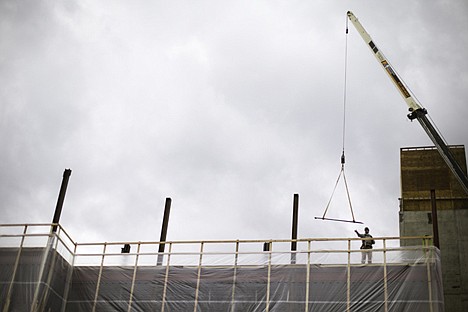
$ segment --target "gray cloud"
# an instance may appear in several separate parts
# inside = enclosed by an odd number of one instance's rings
[[[221,3],[214,1],[168,3],[147,1],[129,3],[125,1],[64,3],[2,1],[0,11],[0,134],[2,156],[0,193],[3,222],[51,222],[63,170],[68,167],[73,169],[61,222],[76,240],[158,240],[165,197],[171,197],[173,201],[168,239],[248,238],[287,238],[290,234],[293,193],[300,193],[300,236],[351,236],[355,225],[317,221],[313,218],[322,214],[339,172],[342,142],[345,24],[347,9],[354,12],[430,113],[450,144],[468,144],[465,127],[468,73],[464,60],[468,40],[465,35],[467,6],[463,1],[442,2],[429,6],[423,1],[398,1],[389,2],[345,1],[311,3],[297,1],[283,2],[255,1]],[[372,228],[375,236],[398,235],[399,147],[431,145],[419,124],[407,121],[405,104],[354,29],[350,24],[346,121],[346,171],[356,217]],[[330,217],[351,218],[342,187],[329,210]]]

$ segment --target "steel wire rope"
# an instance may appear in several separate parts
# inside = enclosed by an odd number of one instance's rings
[[[355,220],[354,214],[352,206],[351,199],[347,182],[344,169],[345,161],[345,148],[346,126],[346,113],[347,91],[347,74],[348,52],[348,17],[346,16],[345,48],[344,63],[344,80],[343,103],[343,110],[342,133],[342,146],[341,165],[341,169],[337,179],[333,190],[326,207],[324,213],[322,217],[315,217],[315,219],[320,219],[325,220],[345,222],[362,223]],[[339,182],[341,176],[343,176],[348,202],[352,217],[352,221],[337,219],[331,219],[325,217],[327,213],[334,195]]]

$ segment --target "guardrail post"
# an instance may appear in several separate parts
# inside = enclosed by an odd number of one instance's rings
[[[346,311],[350,312],[350,307],[351,307],[350,303],[351,299],[350,293],[351,281],[351,241],[352,240],[348,239],[348,252],[347,271],[347,306]]]
[[[77,243],[74,243],[74,247],[72,261],[68,272],[65,286],[63,302],[61,310],[61,312],[65,312],[68,299],[68,297],[71,286],[73,275],[73,268],[74,268],[77,251]]]
[[[24,228],[22,237],[17,256],[15,260],[15,262],[12,276],[10,284],[8,288],[8,291],[4,307],[2,311],[4,312],[8,312],[12,293],[14,282],[16,277],[16,273],[19,265],[19,261],[21,256],[22,249],[27,231],[28,225],[25,225]]]
[[[387,312],[388,310],[388,292],[387,265],[387,256],[386,243],[386,239],[383,239],[383,248],[384,268],[384,311]]]
[[[204,246],[204,242],[202,241],[200,246],[200,250],[198,267],[197,280],[195,296],[194,303],[194,310],[192,311],[196,312],[197,311],[199,291],[201,276],[202,267],[203,255]]]
[[[309,302],[310,282],[310,266],[311,242],[309,239],[307,242],[307,259],[306,278],[306,287],[305,306],[305,312],[308,312],[309,310]]]
[[[173,242],[169,243],[169,249],[167,259],[165,276],[164,280],[164,284],[162,297],[162,301],[161,312],[164,312],[165,308],[165,304],[167,291],[167,287],[169,276],[170,263],[172,251],[172,243]]]
[[[237,268],[238,264],[239,244],[239,240],[236,240],[235,255],[234,264],[233,281],[231,297],[231,312],[234,312],[235,310],[235,293],[237,278]]]
[[[131,308],[133,300],[133,296],[136,278],[138,265],[139,258],[140,252],[141,243],[139,241],[137,248],[137,252],[135,261],[134,266],[132,281],[130,292],[130,295],[128,307],[128,312],[131,312]]]
[[[103,246],[103,250],[101,262],[99,270],[99,273],[96,287],[93,305],[92,312],[96,311],[96,309],[98,297],[100,286],[102,275],[105,258],[106,250],[107,246],[107,242],[105,242]]]
[[[49,252],[51,251],[54,237],[55,237],[55,233],[49,233],[48,237],[48,241],[43,255],[39,271],[37,285],[35,288],[32,305],[31,306],[31,311],[33,312],[37,311],[42,303],[39,299],[39,294],[41,289],[42,281],[44,276],[44,272],[47,264],[47,261],[49,257]],[[44,285],[45,288],[48,285]]]
[[[267,285],[266,304],[265,312],[269,312],[270,306],[270,300],[271,282],[271,275],[272,257],[272,247],[273,249],[272,242],[271,243],[271,247],[269,251],[268,252],[268,268]]]

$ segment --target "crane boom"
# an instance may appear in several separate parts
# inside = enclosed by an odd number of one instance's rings
[[[409,89],[398,75],[384,55],[377,47],[370,36],[353,13],[348,10],[347,15],[350,20],[381,65],[405,101],[408,107],[410,112],[407,116],[411,120],[417,119],[430,138],[437,148],[440,154],[459,182],[466,194],[468,194],[468,179],[463,170],[458,163],[440,134],[427,117],[427,111],[416,99],[411,93]]]

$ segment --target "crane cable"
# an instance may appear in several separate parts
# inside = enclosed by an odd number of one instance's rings
[[[347,69],[348,47],[348,17],[346,17],[345,55],[344,58],[344,81],[343,104],[343,113],[342,136],[342,146],[341,165],[341,169],[337,179],[332,193],[322,217],[315,217],[315,219],[320,219],[325,220],[345,222],[363,223],[355,220],[354,214],[352,206],[351,199],[347,182],[344,169],[345,163],[345,145],[346,123],[346,112],[347,78]],[[326,213],[327,213],[341,176],[343,176],[348,202],[352,217],[352,221],[338,219],[334,219],[326,218]]]

